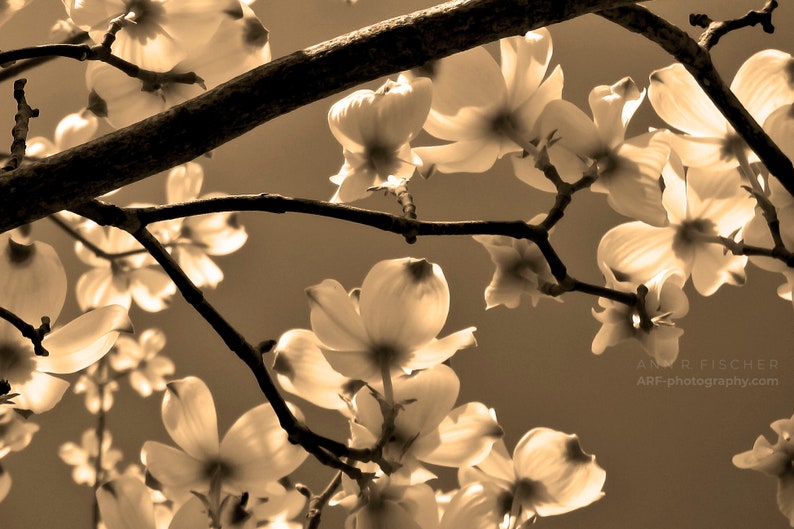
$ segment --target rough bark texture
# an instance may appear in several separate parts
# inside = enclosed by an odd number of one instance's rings
[[[86,144],[0,176],[0,232],[19,226],[193,159],[278,116],[322,98],[370,80],[421,65],[432,59],[439,58],[489,42],[596,11],[637,3],[629,0],[459,0],[382,22],[278,59],[170,110]]]

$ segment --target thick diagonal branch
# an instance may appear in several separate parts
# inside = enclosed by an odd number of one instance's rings
[[[408,15],[391,19],[278,59],[196,98],[142,122],[65,152],[18,169],[0,178],[0,232],[19,226],[193,159],[280,115],[361,83],[398,72],[475,46],[599,10],[637,3],[629,0],[457,0]]]
[[[770,172],[777,177],[790,194],[794,195],[794,165],[769,137],[722,80],[712,62],[709,53],[704,49],[685,32],[644,8],[637,6],[629,6],[601,11],[599,15],[647,38],[655,42],[682,64],[693,77],[739,135],[758,156]]]

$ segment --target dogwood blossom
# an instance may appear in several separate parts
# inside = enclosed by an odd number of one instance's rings
[[[645,312],[651,323],[651,328],[644,328],[639,314],[635,308],[613,300],[599,297],[598,303],[604,310],[600,312],[592,311],[593,315],[602,325],[592,343],[593,354],[602,354],[607,347],[613,346],[627,339],[636,339],[647,353],[654,358],[658,366],[669,366],[674,362],[679,352],[679,339],[684,331],[676,327],[674,321],[686,315],[689,308],[688,299],[682,289],[685,281],[682,273],[677,269],[668,269],[661,272],[645,284],[647,291],[644,304]],[[635,292],[638,285],[628,282],[620,282],[611,277],[608,286],[627,292]]]
[[[267,490],[268,484],[290,473],[300,465],[307,455],[302,448],[289,442],[270,404],[263,404],[248,411],[235,422],[220,442],[218,438],[217,421],[213,397],[204,382],[194,376],[169,382],[163,401],[162,410],[163,422],[170,436],[180,448],[174,448],[152,440],[144,443],[142,452],[148,473],[161,484],[166,495],[176,501],[184,501],[190,497],[192,492],[207,495],[217,494],[221,497],[249,492],[253,496],[259,496]]]
[[[389,476],[380,474],[374,479],[369,481],[363,490],[355,483],[344,477],[342,481],[344,489],[343,493],[337,496],[332,504],[341,506],[351,511],[345,523],[346,529],[436,529],[438,525],[437,508],[433,490],[424,483],[409,485],[394,483]]]
[[[779,435],[775,445],[771,443],[762,435],[757,438],[752,449],[735,455],[732,460],[733,464],[739,468],[756,470],[770,476],[778,478],[777,502],[781,513],[789,519],[790,525],[794,528],[794,445],[792,439],[794,432],[794,416],[788,419],[781,419],[773,422],[770,427]]]
[[[402,75],[396,82],[389,80],[375,91],[365,89],[354,92],[333,105],[328,113],[328,122],[332,133],[342,146],[345,162],[336,176],[331,176],[331,181],[339,187],[330,202],[349,202],[369,196],[368,189],[385,183],[391,179],[404,180],[410,179],[421,160],[411,151],[410,142],[421,130],[430,109],[431,97],[431,82],[421,77],[410,82]]]
[[[97,117],[85,109],[82,111],[68,114],[58,122],[54,135],[54,142],[44,137],[32,137],[27,140],[26,156],[37,157],[49,156],[82,144],[93,138],[97,132],[99,123]]]
[[[424,482],[436,476],[421,465],[420,462],[451,467],[469,466],[477,463],[488,455],[494,442],[502,437],[502,430],[491,415],[490,410],[482,403],[468,403],[452,409],[457,399],[460,382],[452,369],[444,365],[438,365],[431,368],[395,378],[393,389],[393,400],[398,409],[394,423],[394,432],[383,447],[383,456],[397,471],[391,474],[391,481],[396,484]],[[380,399],[373,394],[373,389],[383,392],[381,384],[359,390],[354,400],[355,418],[350,424],[354,446],[365,447],[374,446],[383,429],[384,421]]]
[[[460,489],[453,497],[446,509],[439,529],[461,528],[466,529],[512,529],[520,527],[536,518],[561,514],[586,506],[603,497],[602,489],[606,475],[593,456],[582,451],[578,437],[547,428],[534,428],[525,434],[517,444],[511,458],[502,440],[495,443],[490,455],[474,467],[462,468],[459,472]]]
[[[102,476],[96,476],[96,462],[99,452],[99,442],[95,429],[88,429],[83,432],[80,445],[70,442],[62,443],[58,453],[60,458],[67,464],[73,467],[72,472],[72,478],[78,484],[93,486],[98,479],[112,479],[117,474],[116,467],[123,456],[120,450],[112,448],[112,437],[110,431],[104,431],[102,439]]]
[[[176,292],[176,288],[167,275],[158,267],[152,266],[153,261],[132,236],[119,229],[100,226],[90,221],[79,225],[79,233],[96,246],[109,254],[122,254],[126,256],[107,259],[96,255],[82,243],[77,242],[75,246],[78,257],[85,263],[95,268],[83,274],[78,280],[76,288],[77,300],[82,310],[112,304],[116,304],[129,308],[134,300],[139,307],[150,312],[157,312],[166,308],[169,299]]]
[[[19,230],[0,235],[0,305],[13,313],[29,324],[38,326],[42,316],[47,316],[54,320],[62,309],[67,289],[66,273],[61,261],[53,247],[40,241],[34,241]]]
[[[280,385],[285,390],[323,408],[337,410],[346,415],[350,415],[351,399],[364,383],[344,376],[333,369],[326,359],[321,348],[322,344],[313,332],[305,329],[294,329],[284,333],[279,339],[274,351],[275,355],[273,370]]]
[[[90,413],[95,415],[102,411],[106,411],[111,409],[114,403],[114,392],[118,390],[118,382],[109,378],[108,368],[105,362],[97,362],[88,367],[85,371],[78,379],[72,390],[77,394],[85,394],[85,404],[86,408]],[[119,335],[119,340],[123,337]]]
[[[768,178],[766,187],[767,199],[775,208],[779,232],[784,246],[790,250],[794,249],[794,198],[776,178]],[[794,159],[794,103],[780,108],[771,114],[764,124],[764,128],[775,142],[790,159]],[[749,256],[750,262],[765,270],[783,274],[786,282],[778,288],[778,295],[785,300],[794,301],[794,270],[779,260],[761,256]],[[766,219],[760,206],[744,229],[744,243],[772,249],[774,243]]]
[[[548,297],[540,291],[544,284],[557,284],[548,264],[538,246],[529,240],[503,236],[477,235],[472,238],[485,247],[496,267],[491,282],[485,290],[486,309],[502,305],[511,308],[516,308],[524,295],[528,296],[534,308],[541,298]],[[530,219],[529,224],[536,224],[542,221],[543,214]],[[552,298],[561,302],[561,298]]]
[[[173,74],[195,73],[199,78],[199,83],[187,84],[169,80],[155,83],[144,83],[105,63],[96,61],[88,65],[86,72],[86,85],[92,91],[90,109],[102,109],[101,114],[115,128],[124,127],[163,111],[200,94],[207,88],[213,88],[219,84],[269,61],[271,57],[268,32],[250,8],[235,1],[217,0],[227,8],[212,14],[214,26],[218,29],[209,38],[203,37],[203,45],[190,45],[175,63],[163,70]],[[211,7],[215,2],[211,0],[203,4]],[[174,4],[175,0],[164,0],[163,3]],[[146,0],[158,5],[157,0]],[[154,52],[155,58],[163,56]]]
[[[712,102],[682,65],[677,63],[668,67],[652,72],[650,78],[649,99],[656,112],[664,121],[685,134],[671,136],[672,145],[687,167],[701,167],[708,166],[716,170],[728,169],[738,165],[737,156],[753,156],[748,148]],[[790,54],[775,50],[765,50],[752,55],[739,69],[730,86],[732,91],[758,123],[763,123],[770,114],[781,106],[789,104],[794,100],[794,81],[791,75],[794,59]]]
[[[682,166],[668,164],[664,171],[665,190],[663,201],[670,222],[668,226],[654,227],[638,221],[620,225],[607,232],[602,238],[598,248],[598,262],[605,276],[625,277],[638,284],[648,281],[664,270],[681,269],[686,279],[691,275],[696,290],[704,296],[712,295],[722,284],[744,284],[747,257],[724,252],[723,246],[716,240],[718,236],[733,237],[753,215],[754,201],[741,186],[741,176],[734,170],[715,172],[691,167],[685,175]]]
[[[112,19],[124,15],[130,14],[132,22],[127,24],[116,36],[112,50],[118,56],[143,68],[163,72],[171,69],[197,47],[204,46],[220,25],[224,12],[233,7],[234,3],[223,0],[64,0],[64,5],[68,14],[79,27],[88,32],[94,42],[101,43]]]
[[[174,373],[175,367],[172,360],[160,354],[165,345],[165,335],[160,329],[146,329],[139,336],[137,340],[127,336],[120,336],[107,358],[110,366],[119,373],[127,373],[131,387],[142,397],[148,397],[155,391],[164,391],[167,382],[166,378]]]
[[[668,221],[662,202],[662,187],[659,180],[670,150],[666,135],[661,131],[653,131],[628,139],[624,136],[629,121],[643,100],[645,92],[640,90],[631,78],[627,77],[610,86],[605,85],[597,86],[590,92],[589,100],[593,121],[574,105],[566,100],[549,101],[540,117],[540,134],[542,138],[553,137],[555,141],[549,149],[551,161],[564,180],[573,181],[582,177],[591,162],[596,162],[598,170],[598,179],[589,187],[593,191],[606,194],[609,205],[619,213],[656,226],[664,226]],[[532,186],[545,191],[556,192],[556,188],[535,165],[531,157],[513,157],[513,166],[517,177]]]
[[[150,230],[154,233],[160,242],[167,246],[171,254],[193,283],[199,287],[207,286],[214,288],[221,282],[224,276],[222,270],[210,257],[230,254],[240,249],[246,243],[248,236],[246,231],[239,221],[239,215],[234,212],[219,212],[160,222],[150,226]],[[203,167],[195,162],[189,162],[169,170],[166,186],[166,196],[168,204],[179,203],[222,196],[220,193],[211,193],[199,196],[204,176]]]
[[[501,68],[484,48],[477,47],[440,60],[432,65],[433,95],[431,109],[424,127],[427,132],[438,138],[453,142],[446,145],[416,148],[415,151],[423,161],[423,172],[427,173],[434,168],[443,173],[462,172],[482,172],[488,170],[498,158],[510,153],[521,153],[524,145],[537,138],[537,119],[548,102],[561,97],[563,78],[562,70],[558,65],[544,81],[551,57],[552,43],[548,30],[542,28],[520,37],[511,37],[500,40]]]
[[[436,338],[446,320],[449,308],[449,289],[441,268],[425,260],[405,258],[378,262],[368,273],[360,290],[349,296],[337,281],[328,279],[306,290],[310,301],[312,329],[321,342],[323,352],[333,369],[349,378],[375,382],[386,376],[398,375],[408,371],[432,367],[451,357],[458,349],[476,345],[472,327],[456,332],[441,339]]]

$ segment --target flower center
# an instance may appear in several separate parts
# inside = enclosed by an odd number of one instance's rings
[[[206,462],[203,471],[204,476],[210,481],[217,480],[221,482],[231,477],[233,473],[231,468],[227,463],[220,459],[214,459]]]
[[[696,243],[702,240],[703,236],[712,235],[716,233],[714,224],[711,220],[699,218],[700,219],[687,220],[683,221],[677,228],[674,238],[673,245],[673,249],[676,254],[680,256]]]
[[[122,30],[144,45],[149,40],[153,39],[159,34],[164,32],[160,26],[159,22],[164,18],[164,10],[160,2],[156,2],[151,0],[133,0],[127,4],[127,13],[135,13],[134,24],[129,24]]]
[[[24,342],[6,342],[0,344],[0,379],[4,379],[10,383],[13,391],[15,385],[24,383],[32,378],[32,373],[36,368],[36,363],[31,344]]]
[[[505,110],[504,109],[491,118],[490,129],[496,136],[505,137],[515,141],[513,138],[518,134],[518,129],[511,113]]]
[[[744,141],[736,134],[732,133],[725,138],[720,150],[720,155],[722,159],[727,160],[735,159],[737,157],[737,153],[747,152],[747,147]]]
[[[394,154],[392,150],[385,146],[377,143],[367,146],[365,153],[365,157],[371,170],[375,171],[380,176],[385,179],[390,175],[390,167],[394,158]]]

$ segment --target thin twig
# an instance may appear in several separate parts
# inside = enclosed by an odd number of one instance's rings
[[[772,13],[778,6],[777,0],[769,0],[761,10],[752,10],[748,12],[743,16],[739,18],[725,21],[714,21],[705,14],[691,14],[689,20],[691,25],[699,27],[706,28],[699,38],[698,43],[702,48],[708,51],[719,42],[720,38],[731,32],[745,27],[754,26],[761,23],[763,31],[767,33],[773,33],[775,29],[772,21]]]
[[[331,481],[321,494],[310,498],[306,524],[305,525],[306,529],[317,529],[320,524],[323,509],[331,498],[338,487],[340,486],[342,478],[342,472],[337,472]]]
[[[48,356],[49,353],[42,344],[42,340],[51,330],[49,317],[45,316],[41,318],[41,324],[38,328],[31,325],[9,310],[0,306],[0,318],[10,323],[26,338],[31,341],[34,348],[34,353],[38,356]]]
[[[356,480],[363,474],[359,469],[342,461],[341,456],[366,461],[370,460],[370,451],[351,449],[344,444],[314,433],[303,423],[297,419],[279,393],[263,362],[262,355],[206,299],[203,293],[189,278],[170,254],[137,218],[135,209],[128,210],[94,201],[85,204],[74,211],[102,225],[109,223],[130,233],[160,265],[175,284],[186,301],[208,322],[230,350],[236,354],[249,368],[254,375],[262,392],[273,408],[281,426],[288,434],[290,442],[300,445],[325,465],[341,470]]]
[[[659,45],[683,65],[743,140],[757,155],[771,173],[778,179],[788,192],[794,195],[794,165],[749,113],[721,78],[715,68],[707,51],[699,46],[687,33],[645,8],[638,6],[629,6],[601,11],[599,15],[633,32],[640,34]]]
[[[13,96],[17,103],[17,112],[15,115],[15,124],[12,130],[13,141],[10,148],[11,156],[5,166],[0,171],[11,171],[19,167],[25,157],[26,143],[29,130],[29,120],[39,116],[39,110],[31,108],[27,103],[24,90],[27,80],[25,79],[19,79],[14,82]]]
[[[49,55],[45,55],[39,57],[33,58],[19,62],[9,67],[0,69],[0,82],[15,78],[25,72],[57,58],[57,56]],[[83,31],[79,31],[71,35],[59,44],[80,44],[90,41],[89,33]]]
[[[504,37],[523,34],[527,31],[602,9],[636,3],[626,0],[533,0],[530,5],[527,0],[457,0],[388,20],[275,60],[185,103],[137,124],[21,168],[0,178],[0,233],[72,206],[193,159],[280,115],[367,81],[419,66],[427,62]]]

